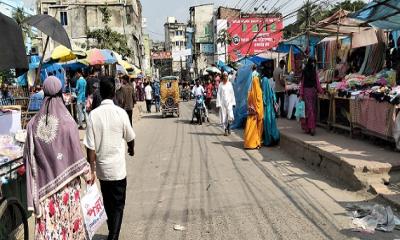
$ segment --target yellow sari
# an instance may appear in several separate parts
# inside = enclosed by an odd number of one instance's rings
[[[244,149],[253,149],[261,147],[261,142],[263,131],[263,121],[264,115],[263,102],[263,98],[261,86],[259,76],[253,73],[251,89],[248,94],[248,108],[255,110],[255,114],[249,114],[247,118],[246,125],[244,133]]]

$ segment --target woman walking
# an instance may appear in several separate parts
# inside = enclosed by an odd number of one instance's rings
[[[263,99],[264,109],[264,140],[263,144],[266,146],[272,146],[278,144],[280,139],[280,135],[279,131],[277,127],[275,107],[277,104],[276,96],[273,90],[270,85],[269,80],[266,76],[262,80]]]
[[[252,83],[250,89],[248,93],[248,99],[247,103],[248,107],[248,114],[246,124],[244,131],[244,149],[258,149],[261,147],[261,143],[263,131],[263,120],[264,116],[263,99],[262,92],[259,75],[255,64],[253,67],[252,79]]]
[[[27,193],[28,209],[34,212],[36,218],[35,233],[35,239],[86,239],[83,216],[81,211],[80,202],[80,194],[81,186],[79,177],[89,172],[90,167],[83,154],[81,148],[78,128],[65,106],[63,101],[61,81],[52,75],[45,80],[43,88],[45,96],[44,103],[39,111],[29,123],[27,129],[27,136],[24,153],[24,160],[26,169],[27,183]]]
[[[304,69],[300,89],[300,97],[305,103],[305,118],[301,120],[301,125],[303,129],[307,134],[314,135],[316,126],[316,114],[317,116],[316,109],[317,99],[318,93],[322,93],[323,91],[321,87],[318,75],[315,68],[315,63],[314,59],[310,58],[307,63]]]

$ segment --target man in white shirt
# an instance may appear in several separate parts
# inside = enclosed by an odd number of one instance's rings
[[[208,110],[205,104],[204,99],[205,94],[205,90],[202,85],[201,86],[199,80],[197,80],[195,85],[192,90],[192,93],[194,96],[196,100],[198,95],[203,97],[203,106],[205,110],[205,114],[208,122],[209,122],[208,114]],[[193,111],[192,117],[192,121],[193,121],[195,109]],[[196,107],[196,104],[195,105]]]
[[[151,113],[151,109],[152,95],[153,91],[151,85],[150,87],[150,83],[147,83],[147,84],[144,90],[145,90],[145,96],[147,111],[147,113]]]
[[[100,106],[93,110],[89,115],[84,143],[87,149],[88,160],[90,164],[92,176],[91,184],[94,184],[97,176],[99,178],[101,189],[103,196],[105,210],[108,218],[107,222],[109,233],[108,239],[118,239],[121,227],[125,203],[127,182],[126,177],[126,144],[128,147],[128,152],[130,156],[134,156],[134,144],[135,134],[125,110],[113,104],[113,99],[115,95],[115,81],[111,78],[103,78],[100,82],[100,93],[103,100]]]

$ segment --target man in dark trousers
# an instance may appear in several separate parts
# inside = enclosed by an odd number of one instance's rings
[[[282,117],[285,117],[284,108],[285,101],[286,81],[284,74],[284,68],[286,64],[284,60],[280,60],[279,67],[274,70],[273,75],[273,79],[275,83],[275,90],[277,101],[279,101],[279,110],[278,115]]]
[[[115,96],[115,83],[113,78],[103,78],[100,82],[100,93],[103,100],[100,106],[93,110],[89,115],[88,122],[84,144],[87,149],[88,160],[90,164],[92,177],[88,184],[94,184],[97,177],[100,181],[101,190],[103,197],[105,210],[108,218],[107,222],[109,233],[108,240],[118,240],[122,222],[126,196],[127,181],[126,164],[126,146],[128,146],[128,152],[130,156],[134,156],[134,145],[135,133],[130,123],[126,111],[114,104],[113,100]]]
[[[135,102],[136,102],[135,98],[135,93],[133,88],[129,81],[129,76],[125,75],[123,76],[122,77],[122,85],[121,89],[123,98],[123,103],[121,107],[126,111],[130,120],[131,125],[132,124],[133,110]]]

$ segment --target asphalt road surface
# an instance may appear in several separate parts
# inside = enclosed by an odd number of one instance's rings
[[[344,187],[326,179],[317,172],[291,159],[290,153],[285,153],[278,148],[263,148],[259,151],[246,151],[242,149],[243,143],[240,132],[236,132],[231,136],[225,138],[214,114],[211,118],[211,123],[200,126],[190,124],[191,112],[193,103],[181,103],[181,118],[161,118],[161,114],[152,114],[144,116],[134,127],[137,134],[135,157],[128,160],[128,186],[125,212],[120,239],[132,240],[137,239],[151,240],[168,239],[283,239],[303,239],[307,240],[328,239],[400,239],[400,232],[367,234],[353,232],[351,222],[344,207],[349,203],[374,202],[373,196],[365,193],[346,191]],[[108,233],[106,225],[103,225],[94,239],[104,239]],[[176,224],[183,226],[183,231],[173,230]]]

